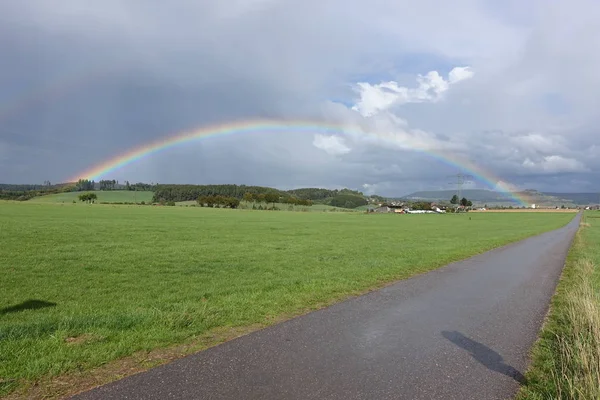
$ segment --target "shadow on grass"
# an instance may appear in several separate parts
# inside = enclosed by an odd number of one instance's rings
[[[503,374],[522,384],[526,384],[526,379],[520,371],[509,365],[505,364],[501,355],[488,347],[465,336],[461,333],[456,331],[441,331],[442,335],[448,340],[467,351],[468,351],[473,358],[490,370]]]
[[[11,306],[0,309],[0,315],[18,312],[26,310],[32,310],[50,307],[54,307],[58,304],[51,302],[40,300],[28,300],[13,306]]]

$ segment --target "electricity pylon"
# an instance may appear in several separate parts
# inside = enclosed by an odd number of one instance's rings
[[[468,180],[473,178],[473,176],[472,175],[464,174],[459,172],[459,173],[454,175],[450,175],[449,178],[455,178],[455,181],[449,183],[457,186],[457,192],[458,200],[457,209],[460,205],[460,202],[462,198],[461,193],[462,195],[462,185]]]

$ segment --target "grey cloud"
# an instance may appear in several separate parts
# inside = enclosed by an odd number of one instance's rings
[[[369,129],[375,124],[347,111],[357,101],[351,87],[366,77],[370,84],[391,80],[410,87],[417,76],[435,70],[444,77],[456,66],[472,66],[476,76],[446,90],[443,101],[432,104],[405,104],[391,109],[395,120],[379,120],[378,124],[440,147],[452,150],[519,186],[568,189],[589,188],[596,171],[600,170],[595,126],[598,121],[595,98],[600,87],[600,57],[593,50],[600,34],[596,23],[600,7],[590,0],[552,4],[536,0],[525,5],[512,1],[501,6],[487,1],[464,0],[451,3],[378,0],[369,5],[334,1],[278,2],[269,0],[205,1],[115,1],[94,2],[32,0],[0,4],[0,180],[29,182],[58,181],[129,148],[185,129],[251,118],[315,119]],[[313,147],[314,134],[256,135],[212,139],[153,156],[116,172],[116,177],[173,182],[269,184],[282,187],[311,186],[348,186],[360,189],[365,182],[391,195],[446,185],[445,176],[454,170],[417,153],[345,137],[348,153],[332,155]],[[536,166],[546,160],[561,160],[563,167],[582,164],[578,174],[566,168],[524,168],[526,159]],[[347,106],[329,103],[332,98],[342,100]]]

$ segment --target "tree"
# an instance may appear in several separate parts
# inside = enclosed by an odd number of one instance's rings
[[[79,179],[76,185],[76,190],[79,191],[94,190],[95,184],[95,182],[87,179]]]
[[[464,207],[467,207],[468,206],[468,202],[469,202],[467,199],[463,197],[460,201],[460,205]]]
[[[229,197],[227,200],[227,206],[228,206],[233,209],[237,208],[239,206],[240,202],[240,200],[234,197]]]
[[[454,195],[453,196],[450,201],[451,204],[455,204],[455,205],[459,203],[459,199],[457,195],[456,194]]]
[[[275,193],[269,193],[265,194],[265,202],[268,203],[272,203],[274,208],[276,202],[279,200],[279,195]]]
[[[254,194],[250,192],[245,192],[243,196],[244,201],[249,202],[254,202],[255,198]]]
[[[208,196],[205,198],[205,202],[208,208],[209,207],[213,207],[215,202],[215,201],[214,197],[210,196]]]
[[[79,200],[83,202],[86,201],[91,203],[97,199],[97,195],[94,193],[93,193],[87,192],[89,193],[85,193],[81,194],[78,196]]]

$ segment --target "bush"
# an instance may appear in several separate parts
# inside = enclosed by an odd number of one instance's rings
[[[167,203],[166,201],[166,206],[174,206],[176,205],[174,201],[168,201]]]

